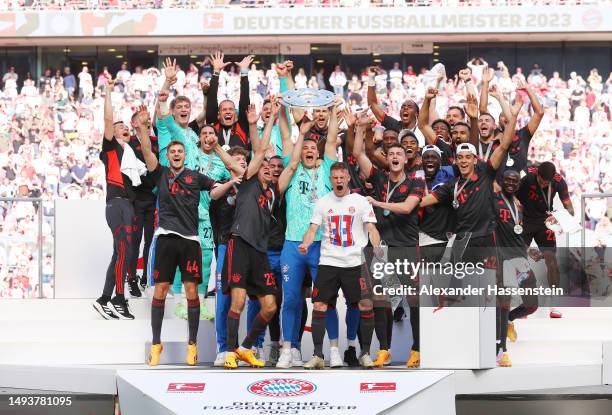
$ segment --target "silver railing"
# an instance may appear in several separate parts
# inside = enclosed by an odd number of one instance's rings
[[[0,197],[0,208],[6,208],[8,215],[8,210],[14,208],[14,203],[31,203],[37,211],[38,224],[37,228],[38,232],[35,243],[37,253],[38,289],[37,298],[43,298],[43,242],[44,238],[43,231],[43,221],[44,201],[40,198],[26,198],[4,197]],[[0,244],[7,242],[10,244],[12,236],[8,234],[7,229],[4,229],[8,236],[7,241],[0,240]],[[27,239],[32,235],[25,235],[25,241],[32,241],[32,239]],[[9,250],[7,249],[7,258],[9,255]]]

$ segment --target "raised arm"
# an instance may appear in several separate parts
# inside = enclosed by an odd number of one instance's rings
[[[418,120],[418,127],[421,132],[424,136],[426,140],[426,144],[430,145],[434,145],[436,141],[435,133],[430,124],[430,119],[429,114],[430,104],[436,96],[438,91],[431,87],[427,89],[421,109],[419,113]]]
[[[357,160],[360,169],[366,177],[369,177],[372,170],[373,164],[364,151],[364,139],[366,134],[366,130],[370,125],[370,120],[366,110],[359,114],[359,115],[355,132],[355,138],[353,148],[353,155]]]
[[[343,117],[347,125],[346,135],[345,142],[345,148],[346,154],[343,156],[345,157],[353,154],[353,151],[355,139],[355,127],[357,118],[347,105],[343,111]]]
[[[207,94],[209,89],[210,85],[207,81],[201,81],[200,85],[203,95],[203,109],[194,120],[190,124],[190,126],[196,133],[199,137],[200,130],[206,123],[206,112],[208,96]]]
[[[533,109],[533,114],[530,120],[527,125],[530,135],[534,135],[544,115],[544,110],[533,90],[525,81],[519,80],[517,90],[524,90],[527,94],[529,98],[531,105]]]
[[[429,109],[428,107],[429,114],[429,118],[428,123],[430,124],[434,122],[435,120],[440,119],[440,117],[437,111],[436,104],[436,96],[435,96],[430,100]],[[444,80],[445,76],[443,73],[439,73],[436,79],[436,82],[434,88],[437,92],[437,89],[442,81]]]
[[[478,117],[478,106],[477,102],[476,95],[468,93],[466,99],[466,104],[463,109],[468,116],[470,121],[470,133],[469,142],[475,146],[478,146],[479,140]]]
[[[261,145],[254,154],[253,158],[250,162],[247,169],[247,179],[249,179],[257,173],[262,163],[265,156],[266,150],[269,145],[273,126],[280,110],[280,105],[276,98],[272,98],[271,113],[267,123],[266,123],[263,134],[263,139]]]
[[[220,144],[216,140],[214,148],[215,153],[217,154],[224,164],[227,169],[232,172],[238,177],[242,178],[244,174],[244,170],[238,162],[226,152]]]
[[[501,166],[512,143],[513,138],[515,134],[515,129],[517,118],[523,103],[520,95],[517,95],[515,104],[512,108],[511,112],[511,116],[504,130],[503,136],[500,141],[500,145],[494,150],[489,160],[493,168],[497,170]]]
[[[218,118],[218,106],[219,108],[217,93],[218,95],[219,79],[220,72],[232,62],[224,62],[224,53],[218,51],[211,55],[210,57],[213,68],[213,75],[210,81],[210,84],[208,92],[208,100],[206,110],[206,118],[207,122],[212,123],[216,122]]]
[[[481,88],[480,95],[479,110],[480,114],[484,113],[488,113],[488,103],[489,85],[494,73],[493,69],[486,67],[483,71]]]
[[[247,107],[247,111],[246,115],[248,124],[248,130],[250,138],[252,149],[253,152],[257,152],[261,144],[261,138],[259,135],[257,127],[257,123],[259,119],[259,116],[256,111],[255,105],[252,104]]]
[[[108,80],[105,86],[104,112],[104,139],[111,141],[114,135],[113,130],[114,118],[112,104],[111,94],[113,90],[114,86],[114,80]]]
[[[511,111],[510,107],[508,103],[501,93],[498,90],[496,85],[494,85],[490,87],[489,91],[489,95],[493,97],[499,102],[502,112],[502,114],[507,118],[505,119],[510,119],[511,115]]]
[[[289,185],[291,179],[299,164],[304,140],[304,135],[309,131],[313,124],[311,120],[306,119],[301,123],[297,140],[294,146],[292,143],[292,148],[291,157],[287,165],[279,177],[279,188],[281,193],[285,191]],[[283,149],[285,152],[284,146]]]
[[[138,114],[136,118],[138,135],[140,139],[143,155],[147,169],[150,172],[156,169],[159,163],[157,158],[153,152],[149,136],[149,130],[148,126],[149,114],[146,106],[142,105],[139,109]]]
[[[370,128],[366,129],[365,144],[366,154],[369,158],[375,162],[377,166],[384,168],[388,167],[386,158],[383,153],[381,148],[376,148],[374,141],[374,131]]]
[[[466,92],[467,95],[471,94],[475,97],[477,96],[477,92],[475,87],[473,84],[471,76],[472,75],[470,70],[468,69],[463,69],[459,71],[459,79],[463,80],[465,84]]]
[[[238,107],[238,123],[245,131],[249,125],[247,117],[247,110],[250,104],[250,94],[248,76],[249,68],[253,60],[253,55],[248,55],[239,62],[233,62],[239,67],[240,73],[240,95]]]
[[[385,116],[385,113],[380,105],[379,105],[376,93],[376,87],[375,78],[379,70],[379,67],[369,67],[368,70],[368,77],[367,102],[372,112],[378,121],[382,122]]]
[[[337,160],[337,152],[338,130],[338,109],[340,102],[336,101],[334,105],[330,110],[330,117],[328,131],[325,144],[325,155],[329,158],[333,160]]]
[[[291,139],[291,130],[288,117],[288,111],[286,108],[282,108],[279,114],[279,127],[281,138],[282,152],[282,156],[285,157],[291,154],[293,147],[293,143]]]

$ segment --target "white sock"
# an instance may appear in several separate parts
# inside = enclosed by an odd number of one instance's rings
[[[338,340],[337,338],[335,339],[331,339],[330,342],[330,347],[334,347],[338,348]]]
[[[291,343],[289,342],[283,342],[282,348],[284,349],[282,350],[291,350]]]
[[[348,340],[348,346],[351,347],[355,347],[356,349],[357,345],[357,339],[352,339],[354,340]]]

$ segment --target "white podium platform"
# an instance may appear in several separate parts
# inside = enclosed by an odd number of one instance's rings
[[[454,413],[454,400],[452,396],[452,383],[446,379],[452,371],[417,371],[395,370],[373,371],[302,371],[245,370],[228,373],[222,370],[177,371],[173,370],[160,371],[122,370],[117,373],[117,382],[122,412],[129,413],[174,414],[212,413],[217,414],[245,414],[260,413],[256,409],[265,409],[271,413],[285,413],[289,410],[298,411],[293,413],[315,413],[325,415],[345,414],[368,415],[377,413],[398,414],[419,408],[428,408],[428,413]],[[426,389],[428,393],[420,393]]]
[[[212,371],[204,362],[193,368],[180,364],[169,364],[151,368],[144,365],[145,343],[150,338],[149,299],[129,300],[138,319],[131,321],[104,321],[92,310],[91,300],[60,299],[56,300],[0,300],[0,387],[108,394],[122,394],[118,373],[135,371],[146,377],[169,377],[172,371],[184,375],[214,373],[230,382],[241,372]],[[612,383],[612,313],[606,308],[566,308],[562,319],[550,320],[543,309],[524,320],[515,321],[519,341],[508,345],[514,367],[477,370],[440,369],[448,376],[411,395],[407,394],[402,402],[416,407],[430,398],[406,399],[410,396],[434,396],[442,403],[453,402],[456,394],[502,393],[526,390],[592,386]],[[338,373],[347,381],[386,383],[372,380],[389,372],[394,379],[400,376],[416,377],[423,373],[440,372],[435,370],[406,370],[396,366],[374,371],[349,370],[325,370],[322,375],[334,376]],[[174,300],[168,300],[162,336],[163,341],[184,345],[187,333],[187,323],[173,317]],[[214,354],[214,334],[212,322],[202,321],[200,326],[199,353],[202,361],[211,361]],[[306,371],[284,371],[267,368],[263,370],[246,370],[262,379],[301,375],[310,376]],[[450,359],[455,351],[451,340],[444,351]],[[403,335],[400,329],[393,337],[399,341]],[[435,414],[454,413],[454,409],[442,410]],[[310,343],[310,335],[305,333],[304,344]],[[435,413],[424,409],[414,413]],[[132,388],[139,388],[138,384],[130,383]],[[405,338],[405,348],[411,344]]]

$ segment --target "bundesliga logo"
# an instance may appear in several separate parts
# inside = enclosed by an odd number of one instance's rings
[[[248,392],[258,395],[268,397],[278,397],[278,398],[299,396],[309,394],[316,390],[316,385],[310,382],[298,379],[278,378],[268,379],[250,384],[247,388]]]
[[[383,392],[396,392],[396,382],[376,382],[374,383],[360,383],[360,393]]]
[[[205,383],[169,383],[167,390],[167,392],[181,393],[196,392],[203,392],[205,388]]]

